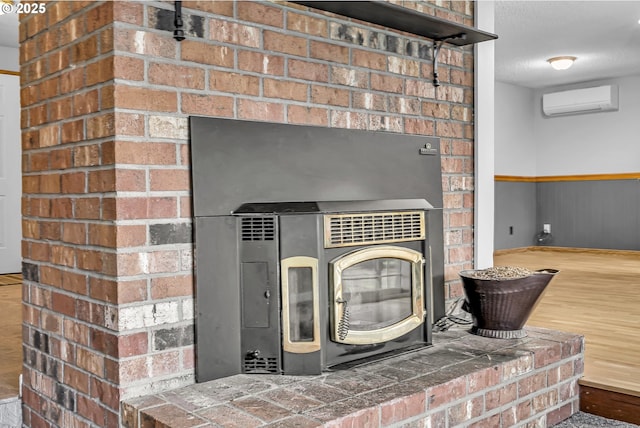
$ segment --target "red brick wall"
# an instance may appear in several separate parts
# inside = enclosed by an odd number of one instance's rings
[[[21,94],[22,112],[23,219],[24,327],[24,423],[28,426],[86,426],[90,424],[116,426],[119,400],[117,363],[121,338],[113,325],[114,308],[118,298],[117,263],[116,251],[118,244],[114,192],[117,188],[114,164],[114,138],[116,134],[113,109],[114,105],[112,6],[88,2],[52,2],[46,4],[47,14],[22,15],[20,29]]]
[[[114,426],[121,399],[192,383],[194,378],[192,250],[187,117],[198,115],[441,136],[443,179],[447,296],[461,295],[457,272],[472,265],[473,190],[473,57],[471,48],[442,48],[439,89],[431,84],[431,42],[286,3],[222,2],[182,2],[187,39],[178,44],[173,38],[173,3],[68,1],[47,3],[47,13],[20,17],[23,150],[23,248],[25,283],[25,356],[24,419],[27,424],[46,427],[49,422],[63,426]],[[472,25],[472,2],[433,1],[404,3],[425,13]]]

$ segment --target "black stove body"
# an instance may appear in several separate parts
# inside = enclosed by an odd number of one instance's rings
[[[195,242],[196,298],[196,374],[198,382],[241,373],[313,374],[430,343],[432,323],[444,314],[444,272],[441,175],[439,141],[430,137],[193,117],[191,121],[191,143]]]

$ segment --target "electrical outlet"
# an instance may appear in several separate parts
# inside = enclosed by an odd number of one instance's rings
[[[551,233],[551,225],[547,223],[546,223],[544,224],[543,225],[543,232],[546,233]]]
[[[509,235],[513,235],[514,228],[513,226],[509,226]]]

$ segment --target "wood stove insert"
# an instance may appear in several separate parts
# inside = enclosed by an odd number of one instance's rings
[[[439,142],[436,138],[385,133],[191,117],[191,137],[196,263],[196,373],[198,382],[240,373],[314,374],[430,344],[432,323],[444,313],[443,282],[442,201]]]
[[[383,200],[385,201],[244,204],[235,213],[239,253],[242,373],[317,374],[339,364],[376,356],[418,345],[430,344],[431,322],[426,322],[432,296],[431,266],[427,222],[432,206],[423,200]],[[199,302],[215,309],[225,302]]]

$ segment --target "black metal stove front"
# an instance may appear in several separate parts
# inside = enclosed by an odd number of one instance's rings
[[[234,212],[238,233],[241,322],[242,373],[317,374],[333,366],[430,343],[432,288],[428,225],[429,212],[433,207],[424,200],[389,200],[383,201],[253,204],[246,204]],[[217,302],[200,302],[214,308]]]
[[[200,382],[240,373],[310,374],[430,343],[431,325],[444,314],[444,268],[441,165],[438,139],[431,137],[194,117],[190,119],[195,245],[196,303],[196,378]]]

